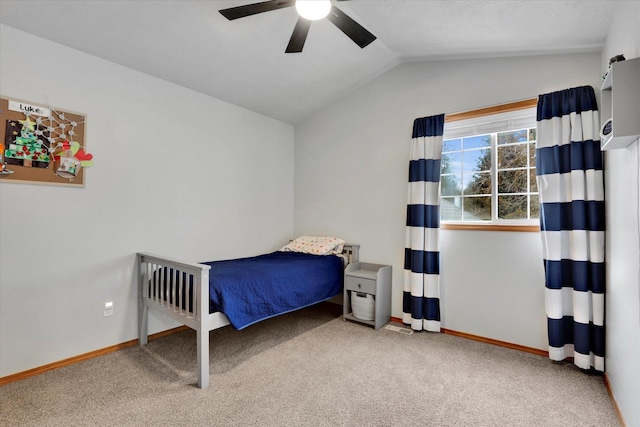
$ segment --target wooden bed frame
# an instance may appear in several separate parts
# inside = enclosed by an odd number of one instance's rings
[[[138,291],[138,344],[142,346],[148,343],[148,310],[163,314],[196,331],[197,337],[197,384],[199,388],[206,388],[209,384],[209,331],[229,325],[229,321],[226,315],[221,312],[209,313],[209,277],[210,265],[186,262],[147,253],[137,253]],[[346,244],[342,252],[348,257],[349,263],[359,262],[359,244]],[[173,280],[169,281],[170,285],[164,290],[165,274],[171,274]],[[182,289],[186,288],[188,283],[192,283],[191,295],[184,295]],[[192,310],[188,310],[191,304]]]

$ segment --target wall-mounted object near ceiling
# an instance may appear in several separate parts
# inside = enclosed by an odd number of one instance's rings
[[[640,137],[640,58],[612,62],[601,89],[601,119],[602,123],[601,142],[601,150],[625,148]]]
[[[290,53],[302,52],[312,21],[326,18],[330,21],[362,49],[374,41],[376,37],[362,26],[338,8],[329,0],[271,0],[219,10],[221,14],[228,19],[232,20],[283,8],[295,6],[299,16],[285,52]],[[318,8],[318,15],[313,14],[316,12],[314,5]],[[338,1],[348,1],[346,0],[334,0]]]

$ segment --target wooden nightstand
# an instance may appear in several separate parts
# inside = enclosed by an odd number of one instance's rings
[[[385,324],[389,322],[391,311],[391,293],[392,267],[389,265],[383,265],[357,262],[357,263],[349,264],[345,270],[344,282],[343,305],[343,310],[344,320],[350,320],[373,326],[376,330]],[[351,301],[352,292],[370,295],[374,298],[374,320],[364,320],[354,316]]]

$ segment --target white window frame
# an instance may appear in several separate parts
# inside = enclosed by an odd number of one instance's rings
[[[530,128],[536,128],[536,111],[537,99],[531,99],[460,113],[446,115],[445,120],[443,140],[452,139]],[[461,221],[441,220],[441,228],[446,229],[460,229],[520,231],[539,231],[539,218],[510,220],[498,218],[497,153],[498,145],[496,139],[492,137],[491,146],[492,166],[491,170],[492,190],[491,197],[492,217],[491,221]],[[526,194],[538,194],[529,192]]]

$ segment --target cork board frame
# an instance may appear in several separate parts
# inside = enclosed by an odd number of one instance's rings
[[[16,183],[49,184],[76,187],[85,187],[85,168],[78,166],[63,173],[67,165],[62,165],[59,156],[64,149],[62,144],[77,143],[86,152],[85,132],[86,128],[86,114],[79,113],[7,97],[0,97],[0,144],[2,148],[2,157],[1,162],[10,173],[0,173],[0,183]]]

